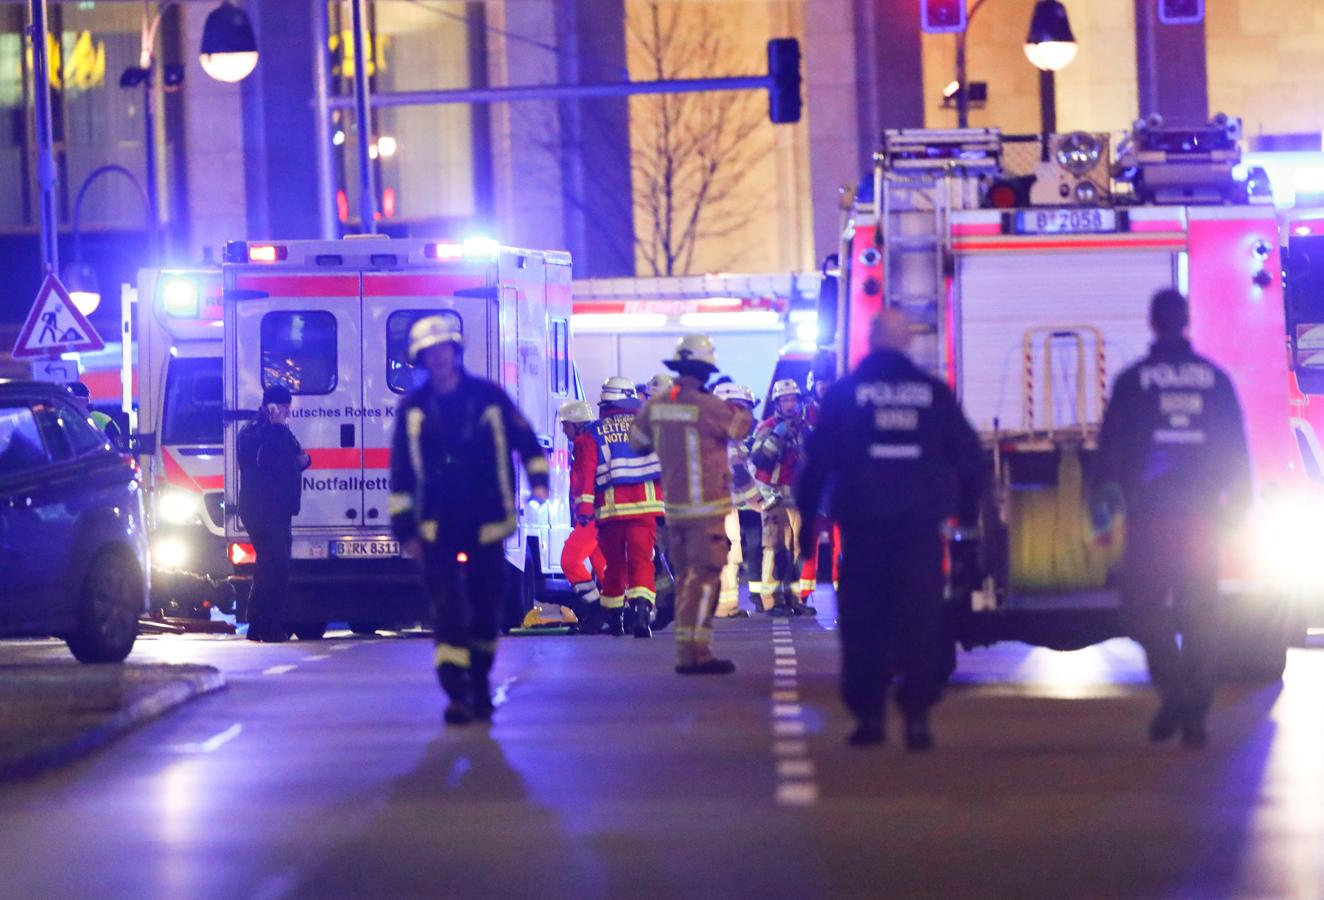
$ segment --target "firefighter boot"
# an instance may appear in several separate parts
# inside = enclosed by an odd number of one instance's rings
[[[921,713],[907,715],[905,729],[905,742],[907,750],[914,752],[925,752],[934,748],[934,741],[929,726],[927,714]]]
[[[605,622],[600,602],[592,602],[583,604],[583,606],[577,633],[591,635],[603,633]]]
[[[605,624],[603,633],[613,636],[621,637],[625,633],[624,624],[624,607],[619,607],[611,609],[604,609],[604,616]]]
[[[641,639],[652,638],[651,622],[652,616],[651,604],[645,599],[640,598],[632,601],[631,605],[634,612],[634,624],[633,633],[635,638]]]
[[[701,663],[677,664],[674,670],[677,674],[686,675],[702,675],[731,674],[736,670],[733,661],[713,658]]]
[[[885,740],[885,732],[884,721],[881,716],[866,716],[858,720],[856,727],[848,737],[847,741],[850,746],[860,747],[865,746],[875,746],[883,744]]]
[[[438,675],[441,685],[449,700],[443,716],[445,723],[453,725],[463,725],[472,722],[474,715],[470,705],[469,680],[467,671],[459,666],[447,663],[438,667]]]
[[[792,592],[788,591],[786,595],[788,599],[785,604],[789,614],[797,616],[816,616],[817,612],[816,608],[808,604],[803,600]]]
[[[485,650],[476,649],[472,650],[472,666],[469,675],[472,716],[480,721],[490,722],[494,712],[489,676],[494,660],[494,654]]]

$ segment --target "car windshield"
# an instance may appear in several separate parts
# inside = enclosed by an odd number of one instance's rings
[[[202,358],[171,358],[168,371],[162,442],[166,444],[191,444],[220,445],[223,440],[222,407],[222,360],[218,357]]]

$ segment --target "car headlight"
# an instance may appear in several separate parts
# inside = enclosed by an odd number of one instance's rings
[[[1265,579],[1276,586],[1287,588],[1313,588],[1324,587],[1324,566],[1318,558],[1316,519],[1310,509],[1300,504],[1279,501],[1265,504],[1254,520],[1254,535],[1253,544],[1258,565]]]
[[[153,561],[156,566],[167,569],[182,569],[188,561],[188,548],[184,541],[177,538],[164,538],[156,541],[153,545]]]
[[[166,490],[158,496],[156,508],[158,517],[163,523],[174,525],[184,525],[192,523],[200,518],[202,507],[201,496],[195,493],[179,490]]]

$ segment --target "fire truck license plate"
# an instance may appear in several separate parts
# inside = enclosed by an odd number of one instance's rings
[[[1112,232],[1116,230],[1116,212],[1109,209],[1047,209],[1043,210],[1019,210],[1016,215],[1016,232],[1020,234],[1059,234]]]
[[[346,540],[348,541],[332,541],[330,545],[331,554],[338,558],[363,558],[396,557],[400,555],[400,545],[398,541]]]

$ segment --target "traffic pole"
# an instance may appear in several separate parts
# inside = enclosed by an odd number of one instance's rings
[[[35,126],[37,141],[37,179],[40,192],[41,242],[43,274],[58,274],[58,226],[56,189],[58,181],[58,174],[53,147],[53,135],[48,57],[48,25],[46,0],[30,0],[28,35],[31,43]]]
[[[360,196],[359,205],[363,233],[376,234],[375,205],[375,186],[370,155],[371,135],[368,57],[365,48],[369,38],[364,20],[363,0],[351,0],[355,73],[355,106]]]

